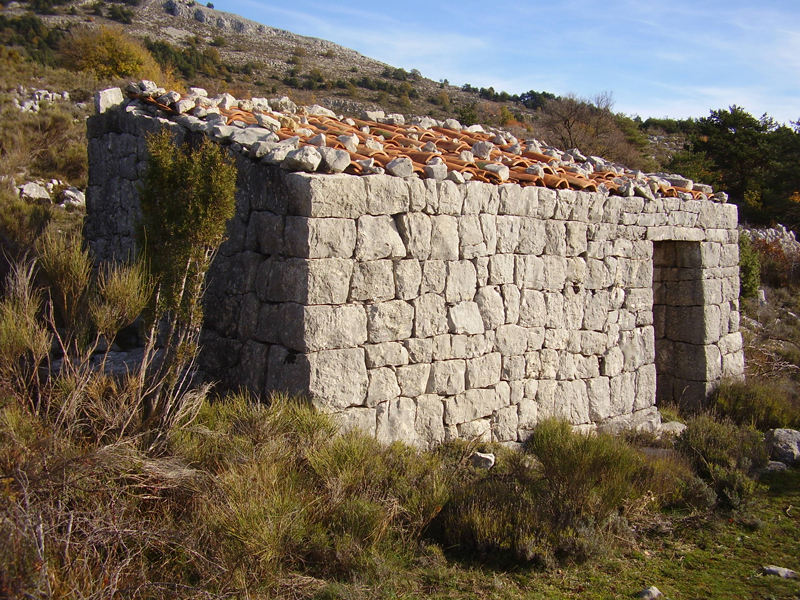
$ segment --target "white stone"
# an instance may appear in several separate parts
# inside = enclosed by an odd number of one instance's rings
[[[425,394],[430,375],[431,365],[426,363],[417,364],[402,366],[398,367],[396,373],[397,380],[401,390],[401,395],[407,397],[416,397]]]
[[[341,350],[327,350],[309,354],[307,358],[310,371],[309,378],[309,393],[318,405],[330,409],[342,409],[352,406],[361,405],[365,402],[367,387],[367,375],[363,349],[345,349]],[[347,373],[348,377],[342,377],[342,373]]]
[[[501,369],[502,363],[501,354],[496,352],[480,357],[472,359],[467,361],[466,380],[466,385],[468,389],[489,387],[499,383],[501,379]]]
[[[355,254],[357,260],[366,261],[384,258],[404,258],[407,252],[393,219],[387,215],[377,216],[364,215],[357,220],[357,236]]]
[[[469,389],[451,397],[446,398],[444,404],[444,423],[450,425],[472,421],[478,418],[491,416],[493,412],[503,407],[501,396],[497,394],[495,390],[491,389]]]
[[[317,148],[322,158],[322,170],[329,173],[342,173],[351,163],[351,158],[348,152],[340,149],[325,147]]]
[[[395,289],[393,267],[392,260],[377,260],[365,262],[357,262],[353,265],[353,273],[350,290],[350,299],[358,301],[374,301],[387,300],[395,298]]]
[[[465,384],[466,364],[464,360],[446,360],[432,363],[431,368],[430,377],[428,382],[427,391],[432,393],[451,396],[459,394],[465,390]]]
[[[280,166],[287,170],[297,170],[309,172],[315,172],[322,160],[322,156],[316,148],[311,146],[305,146],[298,149],[288,152]]]
[[[412,327],[414,320],[414,308],[407,302],[400,300],[392,300],[367,306],[367,322],[368,338],[371,343],[378,343],[402,340],[411,337]]]
[[[429,258],[433,260],[443,260],[447,261],[458,260],[459,256],[459,248],[458,225],[457,220],[453,217],[448,215],[432,216],[431,219],[430,253]]]
[[[445,300],[448,302],[472,301],[475,296],[477,283],[477,277],[475,267],[472,262],[464,260],[465,261],[455,261],[448,263],[446,284],[445,289]]]
[[[460,334],[480,334],[484,332],[484,325],[478,305],[475,302],[467,301],[457,303],[448,309],[448,324],[451,333]]]
[[[377,344],[365,346],[366,361],[367,367],[371,369],[389,366],[398,366],[407,365],[409,361],[408,351],[400,342],[385,342]],[[402,394],[407,396],[409,394]]]
[[[386,164],[386,171],[391,175],[398,177],[409,177],[413,174],[414,165],[410,158],[406,157],[397,157]]]
[[[444,299],[437,294],[423,294],[412,302],[415,308],[414,325],[414,337],[421,338],[431,337],[448,331],[447,312]]]
[[[101,114],[123,103],[124,99],[122,90],[117,86],[96,92],[94,98],[96,112]]]
[[[397,297],[404,300],[411,300],[419,296],[422,277],[422,271],[419,260],[414,259],[409,259],[395,262],[395,280]]]
[[[440,397],[436,395],[424,395],[416,398],[416,412],[415,429],[417,442],[421,447],[429,449],[445,440],[445,429],[443,420],[444,412],[444,406]]]
[[[528,332],[525,328],[515,325],[502,325],[497,328],[495,339],[495,346],[502,356],[518,355],[522,355],[527,351],[528,337]]]
[[[368,370],[369,381],[366,401],[367,407],[374,407],[382,403],[397,397],[400,395],[400,389],[398,385],[394,371],[388,367],[373,369]]]
[[[390,443],[401,440],[412,444],[416,442],[415,428],[416,414],[416,405],[413,399],[400,397],[385,402],[377,406],[377,426],[376,439],[383,443]]]

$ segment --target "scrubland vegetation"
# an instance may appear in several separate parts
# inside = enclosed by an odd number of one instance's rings
[[[4,292],[0,306],[0,597],[32,598],[622,598],[654,584],[672,598],[791,598],[800,593],[796,582],[759,576],[762,564],[800,567],[800,476],[796,470],[758,476],[767,459],[761,434],[770,427],[800,427],[800,331],[796,258],[775,244],[742,241],[742,304],[745,317],[748,382],[724,382],[703,413],[685,414],[677,407],[661,407],[665,415],[685,421],[688,429],[676,439],[632,433],[622,437],[578,435],[562,422],[542,421],[522,451],[462,440],[425,452],[399,444],[384,446],[357,432],[341,434],[335,418],[316,413],[304,399],[276,395],[260,403],[242,394],[215,395],[213,389],[190,385],[201,312],[202,277],[221,238],[220,220],[198,222],[197,215],[225,217],[231,206],[212,204],[232,193],[232,176],[203,181],[201,165],[224,175],[225,159],[211,146],[178,153],[163,139],[153,141],[151,167],[146,183],[146,250],[140,260],[116,269],[93,271],[79,238],[81,214],[19,201],[12,186],[23,178],[56,177],[81,188],[86,183],[85,117],[91,110],[68,104],[45,106],[37,113],[21,113],[0,93],[0,241],[4,250]],[[327,89],[366,101],[385,93],[436,115],[497,124],[647,168],[675,170],[727,189],[753,219],[795,215],[797,132],[732,107],[697,121],[639,120],[615,114],[609,96],[590,101],[531,92],[519,98],[481,88],[473,105],[452,102],[445,82],[431,99],[414,94],[419,73],[390,69],[379,78],[330,81],[300,49],[290,56],[303,94]],[[50,30],[34,17],[0,18],[0,89],[43,85],[70,92],[73,102],[89,101],[93,90],[127,77],[149,77],[171,87],[210,83],[222,89],[258,78],[258,65],[231,68],[215,52],[226,40],[183,47],[130,39],[121,28]],[[134,322],[147,342],[141,364],[124,378],[98,372],[117,331]],[[647,156],[645,134],[655,131],[685,135],[687,151],[658,166]],[[732,127],[742,152],[770,156],[740,181],[728,134]],[[474,450],[496,452],[497,464],[489,471],[473,467],[468,459]],[[125,5],[97,6],[126,18]],[[561,113],[574,120],[568,132],[558,128]],[[59,2],[40,2],[40,10],[63,10]],[[767,305],[756,300],[758,287],[766,289]],[[264,92],[290,84],[273,79]],[[190,242],[176,246],[161,242],[178,237]]]

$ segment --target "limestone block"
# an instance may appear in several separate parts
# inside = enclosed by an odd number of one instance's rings
[[[356,239],[356,223],[351,219],[340,219],[328,218],[324,219],[288,216],[286,220],[285,233],[285,249],[289,256],[312,258],[351,258],[355,249]]]
[[[653,303],[653,289],[648,287],[649,288],[636,288],[628,290],[626,294],[623,306],[630,311],[635,312],[642,310],[651,310]]]
[[[627,372],[610,378],[611,416],[626,415],[632,412],[635,399],[635,383],[636,375],[632,372]]]
[[[739,265],[739,244],[726,244],[722,246],[719,264],[720,267],[734,267]]]
[[[536,397],[536,401],[538,405],[538,419],[555,418],[568,420],[571,413],[570,399],[566,395],[562,386],[565,382],[559,382],[552,380],[539,381]]]
[[[599,368],[599,360],[597,356],[583,356],[579,354],[574,354],[575,372],[575,378],[584,380],[599,377],[600,373]]]
[[[546,254],[558,256],[566,256],[566,229],[564,221],[557,221],[549,220],[545,222],[546,241],[544,251]]]
[[[478,307],[480,315],[483,321],[483,326],[488,330],[495,329],[505,322],[505,314],[503,298],[496,287],[490,286],[479,288],[475,296],[475,302]]]
[[[676,373],[681,375],[683,379],[702,382],[715,381],[721,376],[722,363],[719,348],[714,345],[699,345],[677,342],[673,346],[673,365]]]
[[[376,432],[376,409],[372,408],[358,407],[352,407],[334,415],[341,425],[341,432],[346,433],[352,431],[360,431],[369,436],[374,436]]]
[[[463,186],[460,186],[451,181],[442,181],[437,184],[438,206],[438,210],[440,214],[447,215],[461,215],[464,201],[464,191]]]
[[[544,255],[542,259],[544,267],[544,288],[550,290],[562,290],[566,282],[567,274],[567,262],[566,258],[559,256],[552,256]],[[534,257],[528,257],[529,259]]]
[[[495,340],[495,344],[498,351],[502,356],[522,355],[526,352],[528,343],[528,330],[522,327],[515,325],[503,325],[497,328]]]
[[[483,241],[486,247],[486,251],[488,255],[494,255],[497,250],[497,241],[496,216],[492,214],[480,214],[480,221],[481,229],[483,236]]]
[[[484,332],[484,324],[478,304],[474,302],[466,301],[457,303],[448,309],[448,323],[450,332],[457,334],[479,334]]]
[[[377,301],[395,298],[395,286],[392,260],[378,260],[373,261],[352,263],[353,272],[350,291],[350,299],[357,301]]]
[[[403,178],[386,175],[372,175],[364,177],[367,185],[367,212],[371,215],[391,215],[408,212],[410,203],[409,186]]]
[[[524,289],[521,293],[518,324],[523,327],[543,327],[547,320],[547,306],[546,308],[544,293],[537,290]]]
[[[489,206],[492,194],[496,192],[493,185],[481,182],[468,182],[465,186],[465,195],[462,213],[465,215],[472,214],[477,214],[485,211],[487,206]],[[497,211],[495,208],[495,215]]]
[[[543,258],[538,256],[527,256],[515,255],[515,279],[514,283],[520,288],[535,289],[543,289],[546,283],[545,276],[545,264]]]
[[[267,255],[283,253],[284,228],[283,217],[267,212],[255,212],[250,215],[248,226],[246,246],[249,250],[254,251]]]
[[[500,352],[496,352],[483,356],[468,360],[466,364],[466,389],[483,388],[497,384],[500,380],[502,361]]]
[[[424,395],[416,398],[416,409],[415,430],[417,442],[421,447],[429,449],[445,441],[444,414],[444,405],[442,399],[436,395]]]
[[[377,422],[376,439],[381,442],[386,444],[401,440],[407,443],[414,444],[416,440],[415,424],[416,420],[416,402],[409,398],[398,397],[385,402],[377,406],[376,415]]]
[[[486,286],[488,283],[488,271],[489,257],[484,256],[473,259],[476,271],[476,282],[479,287]]]
[[[458,222],[455,217],[447,215],[440,215],[431,217],[430,259],[450,261],[458,260],[459,254]]]
[[[394,221],[389,215],[376,216],[364,215],[357,219],[357,236],[355,252],[356,259],[362,261],[370,261],[385,258],[401,258],[406,256],[406,249],[401,238]]]
[[[351,406],[361,405],[365,402],[368,380],[363,349],[342,349],[340,350],[326,350],[305,355],[308,364],[309,374],[308,392],[318,405],[329,410],[345,409]],[[272,350],[269,357],[272,365]],[[347,377],[343,377],[342,373],[347,373]]]
[[[519,319],[519,313],[521,300],[521,296],[518,288],[512,284],[506,284],[501,287],[506,317],[505,322],[508,324],[517,324]]]
[[[447,312],[444,300],[442,297],[436,294],[423,294],[412,302],[415,310],[414,323],[414,337],[419,338],[425,338],[448,332]]]
[[[414,398],[425,394],[430,374],[431,365],[426,363],[421,363],[397,367],[396,373],[397,381],[401,391],[402,396]]]
[[[612,416],[611,406],[610,381],[608,377],[596,377],[585,381],[589,403],[589,414],[592,421],[602,421],[611,416]]]
[[[435,181],[429,181],[412,178],[405,180],[409,190],[409,198],[410,202],[409,209],[411,213],[420,212],[428,209],[428,201],[430,194],[429,187],[432,188],[434,195],[436,192]],[[438,205],[438,197],[433,205]]]
[[[320,350],[357,347],[367,340],[367,320],[363,306],[347,305],[331,306],[327,305],[305,306],[293,303],[284,303],[279,310],[279,331],[282,344],[288,348],[303,352],[314,352]]]
[[[566,256],[577,256],[587,250],[587,226],[585,223],[573,222],[566,222]]]
[[[414,259],[397,261],[394,266],[395,270],[395,274],[396,294],[398,298],[405,300],[411,300],[415,298],[419,295],[422,278],[422,269],[418,260]]]
[[[519,243],[522,221],[521,217],[511,216],[501,216],[496,217],[496,246],[497,252],[508,254],[516,252]]]
[[[489,272],[488,283],[493,285],[502,284],[510,284],[514,282],[514,256],[511,254],[495,254],[489,258],[488,268]]]
[[[475,214],[462,216],[458,221],[458,232],[460,243],[460,256],[464,259],[470,259],[479,256],[485,256],[487,252],[486,244],[484,242],[483,234],[481,227],[479,215]]]
[[[407,302],[400,300],[392,300],[366,306],[368,339],[373,344],[385,342],[402,340],[411,337],[414,320],[414,308]]]
[[[545,220],[553,217],[557,198],[555,190],[551,190],[545,188],[541,188],[537,190],[538,192],[538,217]]]
[[[433,361],[449,360],[455,357],[452,352],[452,345],[451,341],[454,336],[447,334],[438,335],[433,338]]]
[[[411,338],[403,341],[404,345],[408,351],[409,355],[409,359],[411,363],[430,363],[433,358],[433,339],[429,338],[422,339],[416,338]]]
[[[548,246],[549,232],[546,222],[532,217],[520,218],[521,224],[518,244],[516,251],[522,254],[540,255],[545,251]],[[563,244],[563,224],[561,224],[562,234],[562,239],[561,244]]]
[[[501,381],[517,381],[525,379],[525,360],[524,356],[508,355],[502,357]]]
[[[518,429],[524,431],[529,431],[535,428],[539,420],[539,406],[534,397],[527,397],[527,396],[522,399],[518,405]]]
[[[700,248],[701,268],[716,268],[720,266],[720,262],[722,250],[721,244],[710,242],[702,242],[699,244]]]
[[[291,214],[309,217],[337,217],[355,219],[367,213],[367,190],[365,177],[355,177],[345,174],[326,174],[322,175],[302,173],[290,173],[285,176],[285,181],[290,201],[290,207]]]
[[[266,293],[261,296],[263,300],[296,302],[304,304],[344,304],[347,300],[353,266],[352,261],[345,259],[313,259],[291,258],[274,264],[270,270]]]
[[[606,377],[614,377],[620,374],[623,369],[625,357],[622,351],[617,345],[608,349],[603,355],[601,363],[601,374]]]
[[[716,343],[720,337],[720,308],[716,305],[708,305],[706,306],[667,306],[665,312],[666,336],[669,340],[699,344]]]
[[[472,262],[465,260],[460,261],[452,261],[447,264],[447,276],[445,288],[445,300],[448,302],[472,301],[475,296],[477,283],[477,279],[475,267]]]
[[[400,389],[394,371],[388,367],[372,369],[367,371],[369,380],[366,401],[367,407],[374,407],[382,403],[397,397],[400,395]]]
[[[722,356],[722,365],[721,376],[730,378],[739,379],[744,378],[744,354],[743,350],[738,350]]]
[[[654,364],[648,364],[640,367],[636,373],[636,378],[635,399],[633,409],[635,411],[647,409],[655,405],[656,399],[656,368]]]
[[[508,406],[497,410],[492,421],[492,432],[493,440],[500,442],[517,441],[518,417],[518,411],[517,406]]]
[[[472,389],[444,399],[444,423],[448,425],[464,423],[483,417],[490,417],[495,410],[503,408],[502,397],[493,389]]]
[[[743,348],[742,334],[739,331],[722,336],[718,342],[718,346],[722,355],[724,355],[737,352]]]
[[[431,293],[440,294],[444,292],[447,274],[446,262],[439,260],[427,260],[422,263],[422,280],[420,290],[421,294]]]
[[[570,332],[565,329],[555,329],[549,328],[545,330],[545,334],[543,347],[558,350],[565,350],[569,339]]]
[[[564,305],[564,298],[563,294],[556,292],[544,292],[544,298],[546,307],[546,311],[544,325],[549,328],[561,329],[565,328]]]
[[[451,396],[462,393],[465,389],[466,362],[463,360],[449,360],[445,361],[434,362],[431,366],[430,378],[427,387],[427,392],[432,393]]]
[[[409,356],[407,350],[402,343],[396,342],[385,342],[377,344],[365,346],[366,362],[368,369],[377,368],[387,366],[395,366],[408,365],[409,361]]]
[[[588,293],[584,298],[585,303],[584,312],[583,329],[600,331],[605,325],[609,310],[610,301],[608,292],[604,290],[599,290],[592,293]]]
[[[406,247],[408,252],[408,256],[421,260],[425,260],[429,258],[431,250],[431,217],[422,213],[410,213],[401,215],[397,221],[399,232]]]
[[[461,439],[472,440],[483,442],[491,442],[491,422],[487,419],[478,419],[468,423],[459,424],[457,427],[458,434]]]

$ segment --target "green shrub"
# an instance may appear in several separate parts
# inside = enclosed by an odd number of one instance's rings
[[[718,420],[707,414],[702,414],[689,420],[686,428],[676,441],[676,448],[686,456],[699,476],[711,484],[718,497],[718,501],[721,507],[731,509],[739,508],[749,501],[757,486],[748,476],[768,461],[762,434],[750,426],[738,426],[729,419],[723,418]]]
[[[760,278],[761,272],[761,266],[758,252],[753,248],[749,236],[742,231],[739,236],[739,255],[740,277],[740,296],[743,298],[755,297],[761,282]]]
[[[712,409],[723,416],[731,418],[738,425],[749,425],[761,430],[777,428],[800,428],[800,403],[796,395],[793,382],[784,382],[767,379],[748,378],[744,381],[723,380],[710,399]]]
[[[168,73],[162,70],[148,50],[141,42],[125,33],[119,26],[111,27],[102,26],[98,29],[82,28],[73,29],[70,35],[63,40],[59,48],[59,57],[64,67],[76,71],[92,71],[98,78],[105,79],[130,78],[143,78],[155,80],[165,87],[173,89],[178,86]]]
[[[629,504],[647,491],[652,471],[647,469],[643,457],[621,439],[605,434],[589,436],[573,432],[571,424],[554,420],[547,420],[538,424],[525,446],[526,454],[512,454],[488,472],[474,471],[454,485],[452,498],[438,520],[436,532],[446,544],[467,552],[498,552],[547,564],[558,558],[579,561],[587,559],[604,548],[607,528],[619,525],[619,516]]]

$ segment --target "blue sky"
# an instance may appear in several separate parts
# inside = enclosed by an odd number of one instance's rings
[[[518,93],[531,90],[590,97],[602,92],[612,92],[616,110],[632,115],[681,118],[707,116],[710,110],[737,104],[758,117],[765,112],[779,122],[800,121],[800,2],[794,0],[567,0],[529,1],[487,0],[386,2],[381,0],[338,2],[319,0],[295,0],[289,3],[266,0],[213,0],[216,8],[299,34],[326,39],[354,49],[367,56],[407,70],[417,68],[428,78]]]

